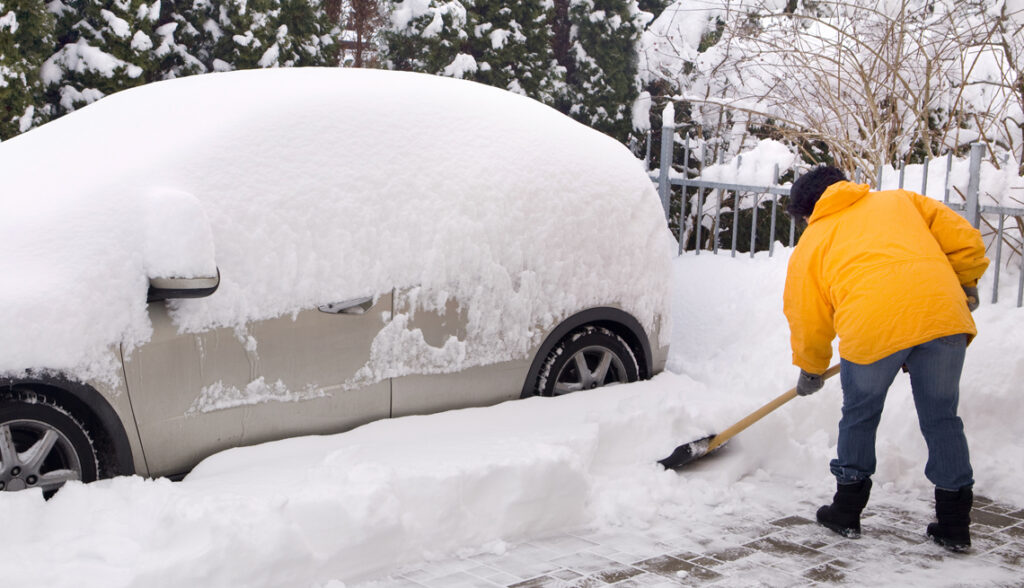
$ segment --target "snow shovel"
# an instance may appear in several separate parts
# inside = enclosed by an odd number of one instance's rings
[[[686,465],[716,450],[734,436],[747,428],[765,416],[797,396],[796,386],[766,404],[727,429],[716,435],[712,435],[678,446],[670,456],[657,462],[667,469],[676,469]],[[838,364],[830,367],[821,375],[824,381],[841,371]]]

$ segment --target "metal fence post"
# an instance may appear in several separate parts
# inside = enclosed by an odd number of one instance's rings
[[[952,164],[952,150],[946,155],[946,165],[943,201],[947,206],[949,204],[950,186],[950,180]]]
[[[1004,222],[1005,216],[1000,210],[999,215],[996,239],[996,248],[994,264],[995,270],[993,280],[992,304],[996,304],[998,300],[999,280],[1001,264],[1001,252],[1003,240]]]
[[[1016,306],[1019,308],[1024,306],[1024,256],[1021,256],[1021,265],[1019,275],[1018,290],[1017,301]]]
[[[980,168],[982,156],[986,146],[982,143],[973,143],[971,146],[970,155],[969,180],[965,205],[965,217],[974,228],[978,228],[980,223],[979,204]]]
[[[670,216],[670,188],[669,173],[672,165],[673,143],[675,128],[674,120],[675,116],[673,102],[668,102],[663,110],[659,178],[659,191],[666,219]]]
[[[927,190],[930,158],[926,156],[923,163],[922,180],[921,194],[926,196]]]
[[[769,233],[769,247],[768,254],[770,258],[773,255],[775,236],[778,201],[778,194],[773,192],[772,196],[771,223]],[[774,187],[779,184],[780,174],[780,167],[777,162],[774,167],[772,186]]]

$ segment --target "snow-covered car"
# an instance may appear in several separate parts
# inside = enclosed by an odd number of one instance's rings
[[[622,145],[532,100],[480,84],[410,73],[332,69],[283,69],[212,74],[157,83],[118,93],[0,145],[0,235],[0,488],[14,490],[127,474],[175,477],[218,450],[293,436],[339,432],[378,419],[490,404],[531,395],[553,395],[651,376],[663,369],[667,355],[671,242],[655,191],[641,165]]]

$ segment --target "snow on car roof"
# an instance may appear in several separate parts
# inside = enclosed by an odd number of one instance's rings
[[[0,145],[4,248],[0,252],[0,373],[46,367],[83,379],[110,376],[117,365],[105,348],[119,343],[129,349],[146,341],[152,333],[145,302],[149,277],[189,277],[221,272],[221,288],[210,298],[170,302],[173,317],[182,332],[221,326],[241,328],[248,322],[293,313],[319,305],[419,285],[432,294],[423,303],[450,295],[473,308],[466,339],[493,341],[488,352],[443,370],[522,356],[538,337],[536,326],[548,326],[577,308],[619,303],[649,329],[667,312],[670,239],[654,189],[640,163],[619,143],[525,97],[475,83],[410,73],[332,68],[295,68],[210,74],[160,82],[121,92]],[[405,323],[397,317],[386,336],[398,337]],[[392,365],[391,372],[424,368]]]

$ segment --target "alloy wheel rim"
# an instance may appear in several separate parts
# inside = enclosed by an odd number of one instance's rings
[[[627,383],[628,379],[622,361],[616,353],[605,347],[597,345],[583,348],[573,354],[560,370],[556,378],[553,393],[556,396],[587,389],[591,389],[615,383]]]
[[[19,419],[0,423],[0,490],[13,491],[38,487],[43,489],[44,493],[53,491],[69,481],[82,479],[82,465],[71,441],[65,434],[45,422],[29,419]]]

